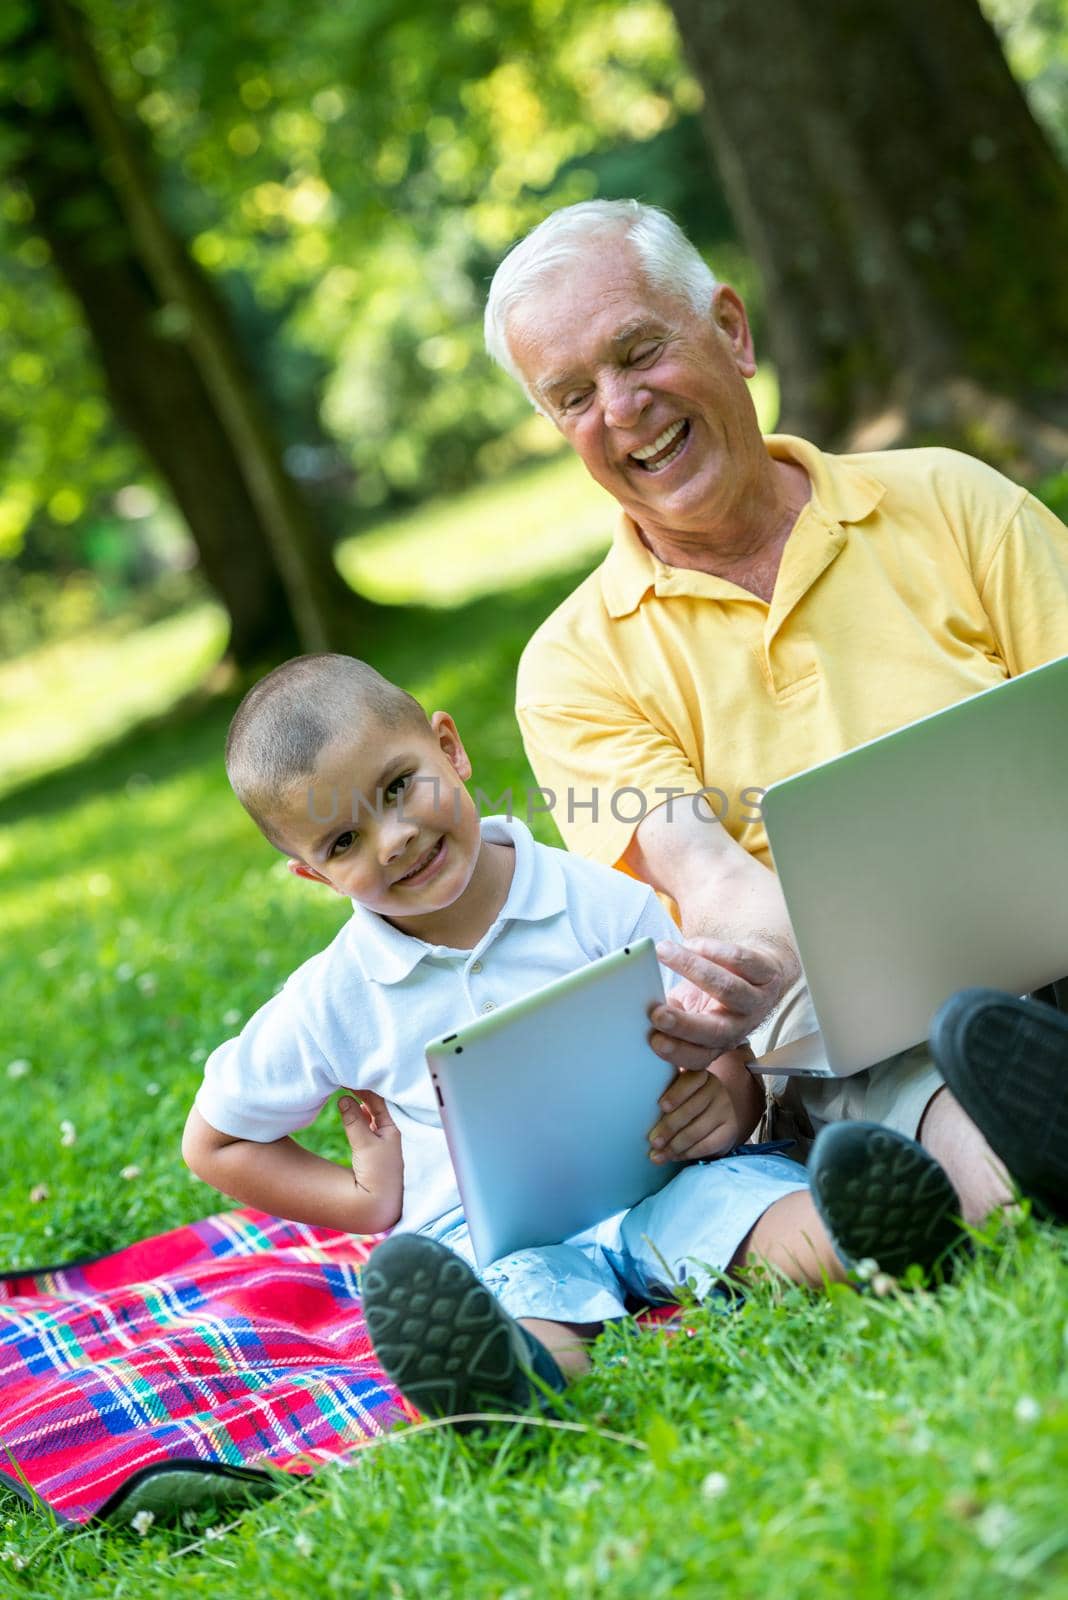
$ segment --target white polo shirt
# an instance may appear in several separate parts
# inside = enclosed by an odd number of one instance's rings
[[[435,946],[402,932],[361,905],[327,948],[302,965],[236,1036],[210,1055],[195,1105],[212,1128],[235,1137],[267,1143],[312,1123],[329,1098],[342,1088],[377,1091],[387,1102],[401,1134],[404,1165],[403,1229],[424,1229],[461,1204],[425,1059],[428,1040],[643,936],[676,939],[679,931],[646,885],[602,865],[537,843],[522,822],[494,816],[482,820],[482,838],[515,847],[513,880],[499,916],[472,951]]]

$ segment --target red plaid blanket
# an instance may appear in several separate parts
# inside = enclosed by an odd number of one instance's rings
[[[271,1469],[303,1474],[353,1451],[406,1415],[413,1416],[377,1366],[364,1328],[357,1271],[376,1241],[281,1221],[252,1209],[212,1217],[89,1262],[0,1279],[0,1475],[24,1496],[31,1490],[62,1520],[78,1523],[113,1514],[151,1479],[165,1473],[171,1501],[200,1474],[249,1480]]]

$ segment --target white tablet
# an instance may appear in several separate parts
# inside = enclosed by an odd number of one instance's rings
[[[428,1043],[427,1057],[476,1257],[481,1268],[512,1251],[536,1245],[557,1243],[634,1204],[663,1186],[679,1169],[678,1163],[653,1164],[647,1135],[659,1116],[658,1098],[676,1074],[649,1046],[649,1009],[664,993],[653,940],[644,938]]]

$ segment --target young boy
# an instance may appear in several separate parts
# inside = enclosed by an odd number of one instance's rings
[[[252,688],[233,718],[227,745],[227,771],[236,795],[269,840],[288,855],[291,872],[353,900],[353,914],[341,932],[210,1058],[185,1130],[182,1154],[193,1172],[228,1195],[272,1213],[356,1233],[401,1229],[376,1249],[362,1277],[368,1328],[385,1371],[422,1411],[437,1415],[530,1403],[540,1381],[557,1388],[586,1367],[585,1341],[608,1319],[625,1315],[627,1299],[664,1300],[687,1278],[705,1295],[720,1274],[763,1259],[800,1284],[842,1279],[852,1258],[874,1256],[890,1271],[932,1262],[953,1239],[958,1200],[942,1170],[913,1142],[873,1125],[845,1124],[826,1130],[814,1152],[812,1193],[804,1169],[778,1155],[734,1153],[755,1126],[763,1100],[740,1052],[723,1054],[702,1072],[680,1072],[664,1094],[650,1138],[651,1160],[720,1158],[689,1166],[651,1199],[561,1245],[517,1252],[477,1275],[424,1053],[427,1039],[645,935],[671,940],[677,932],[650,889],[622,874],[539,844],[515,820],[480,817],[465,786],[472,768],[451,717],[422,707],[364,663],[337,654],[288,661]],[[338,1102],[352,1154],[351,1168],[320,1158],[291,1139],[346,1085],[356,1089]]]

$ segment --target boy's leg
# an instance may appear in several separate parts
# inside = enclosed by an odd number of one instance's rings
[[[796,1282],[818,1287],[824,1280],[843,1281],[848,1267],[863,1259],[872,1259],[885,1271],[898,1277],[913,1263],[929,1271],[961,1242],[960,1199],[944,1170],[920,1144],[877,1123],[839,1123],[820,1132],[809,1160],[811,1192],[791,1195],[769,1207],[739,1248],[732,1266],[737,1268],[763,1260]]]
[[[601,1323],[571,1324],[536,1318],[518,1318],[519,1324],[549,1351],[567,1383],[589,1370],[590,1362],[586,1346],[602,1329]]]
[[[861,1259],[874,1258],[886,1272],[898,1276],[913,1262],[928,1269],[960,1238],[960,1199],[937,1162],[913,1140],[876,1124],[839,1123],[820,1132],[807,1171],[780,1157],[763,1155],[731,1156],[687,1168],[658,1193],[634,1208],[622,1221],[620,1274],[633,1292],[651,1298],[671,1298],[678,1283],[689,1280],[703,1297],[721,1276],[762,1258],[797,1283],[815,1286],[844,1278],[844,1268]]]
[[[623,1301],[611,1273],[569,1246],[519,1252],[486,1270],[484,1283],[464,1258],[471,1250],[465,1227],[447,1232],[448,1245],[418,1234],[397,1234],[377,1246],[360,1277],[368,1331],[382,1367],[405,1396],[428,1416],[452,1416],[483,1410],[521,1410],[544,1398],[544,1388],[559,1390],[588,1367],[583,1341],[599,1333],[602,1317],[623,1315]],[[552,1317],[527,1315],[534,1309],[561,1313]]]
[[[729,1271],[734,1275],[745,1268],[763,1264],[771,1267],[795,1283],[817,1287],[826,1280],[834,1282],[845,1281],[847,1271],[817,1211],[810,1192],[799,1191],[774,1202],[762,1215],[737,1248],[729,1264]]]

